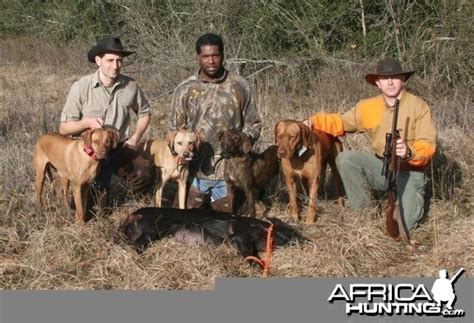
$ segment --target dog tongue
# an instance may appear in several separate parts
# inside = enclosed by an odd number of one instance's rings
[[[188,157],[183,160],[187,161],[192,161],[192,158],[190,157]]]

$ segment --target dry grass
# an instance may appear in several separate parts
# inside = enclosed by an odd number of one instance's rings
[[[34,143],[41,133],[55,131],[65,97],[72,81],[87,72],[83,47],[57,49],[30,39],[0,40],[0,145],[3,153],[0,158],[0,289],[212,289],[217,277],[247,277],[260,275],[245,264],[234,249],[228,245],[189,247],[168,239],[153,245],[142,255],[137,255],[124,241],[118,230],[119,223],[134,209],[151,204],[151,196],[133,197],[116,207],[112,216],[99,214],[85,226],[75,225],[71,211],[65,210],[54,195],[48,192],[42,211],[35,205],[33,185],[34,177],[31,160]],[[275,250],[270,274],[279,277],[375,277],[398,276],[435,277],[441,267],[451,272],[462,266],[466,268],[466,275],[471,275],[474,268],[472,220],[472,134],[461,124],[444,120],[439,137],[444,157],[433,169],[437,178],[433,185],[435,195],[446,199],[433,199],[427,222],[412,235],[417,242],[414,249],[393,241],[383,233],[383,216],[376,208],[353,212],[330,201],[320,201],[317,225],[297,225],[310,242]],[[261,111],[264,123],[262,147],[273,141],[273,125],[280,118],[302,118],[319,110],[342,111],[374,89],[361,84],[360,75],[364,69],[355,70],[353,74],[343,73],[339,67],[327,67],[304,95],[278,90],[278,85],[264,75],[254,82],[256,101]],[[147,82],[149,75],[134,75],[154,100],[154,118],[148,137],[154,137],[166,133],[170,95],[161,96],[157,84]],[[275,192],[275,203],[269,214],[288,222],[283,186],[280,182]],[[449,100],[429,96],[437,116],[445,115],[443,109]],[[368,147],[364,137],[345,138],[346,147]],[[453,107],[466,100],[459,95],[451,100]],[[469,120],[467,105],[465,119]]]

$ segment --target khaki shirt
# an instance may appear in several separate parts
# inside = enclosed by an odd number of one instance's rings
[[[341,115],[337,114],[318,114],[312,117],[312,122],[313,128],[319,129],[334,135],[342,135],[345,133],[368,133],[371,139],[372,146],[377,156],[383,157],[385,142],[385,135],[391,131],[393,116],[393,108],[389,107],[384,100],[383,95],[373,97],[359,101],[354,108]],[[397,127],[400,131],[400,136],[406,142],[413,152],[413,157],[409,162],[410,166],[416,168],[423,168],[428,165],[434,154],[436,146],[436,130],[429,106],[425,101],[408,92],[403,91],[400,102]]]
[[[252,99],[250,85],[248,81],[241,77],[226,70],[221,78],[210,82],[201,79],[198,72],[180,84],[175,90],[172,101],[171,124],[171,129],[176,130],[183,126],[198,133],[204,143],[199,154],[198,167],[199,171],[197,175],[199,178],[216,179],[223,180],[223,163],[214,164],[219,160],[221,150],[219,142],[219,138],[225,130],[237,129],[249,135],[255,140],[260,136],[261,122],[259,113]]]
[[[142,91],[134,79],[121,74],[118,76],[117,80],[113,86],[109,88],[105,88],[99,79],[98,71],[92,74],[84,76],[73,84],[67,97],[66,102],[60,117],[60,122],[77,121],[87,117],[102,118],[104,121],[104,125],[111,125],[118,129],[120,133],[120,141],[126,140],[129,134],[130,114],[130,109],[140,118],[150,114],[150,106]]]

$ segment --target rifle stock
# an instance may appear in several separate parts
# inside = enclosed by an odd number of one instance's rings
[[[395,192],[389,190],[388,195],[388,204],[386,212],[386,230],[389,236],[395,239],[399,238],[400,234],[397,221],[394,218],[395,206],[396,200],[396,196]]]

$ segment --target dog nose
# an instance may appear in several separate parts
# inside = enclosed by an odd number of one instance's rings
[[[183,155],[183,157],[187,158],[188,156],[189,158],[190,153],[188,152],[184,152]]]

